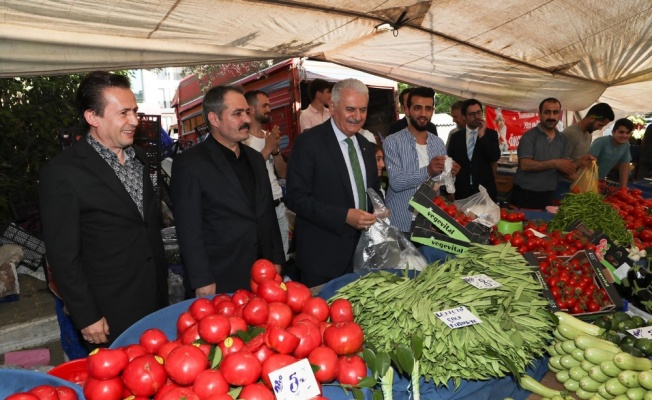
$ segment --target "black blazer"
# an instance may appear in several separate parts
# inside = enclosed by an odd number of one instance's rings
[[[160,210],[153,188],[144,154],[136,148],[137,157],[145,164],[143,171],[144,193],[144,218],[113,170],[90,145],[84,138],[49,162],[40,174],[40,196],[44,238],[48,260],[54,279],[75,326],[81,330],[104,316],[108,322],[111,341],[139,319],[167,305],[167,268],[161,235]]]
[[[277,264],[283,264],[285,260],[267,169],[260,153],[245,145],[240,146],[241,151],[245,152],[254,173],[256,186],[255,204],[247,197],[235,172],[214,138],[210,134],[204,141],[176,156],[172,167],[171,190],[177,235],[189,287],[193,290],[213,283],[217,285],[217,293],[230,293],[238,289],[249,289],[250,269],[256,258],[266,258]]]
[[[330,120],[305,131],[295,139],[288,165],[286,204],[289,209],[296,213],[295,227],[293,236],[296,246],[296,259],[298,267],[315,275],[332,278],[340,276],[352,269],[353,254],[358,241],[360,232],[346,223],[347,210],[355,207],[354,197],[345,161]],[[367,186],[379,191],[380,187],[375,159],[375,145],[371,143],[360,134],[356,134],[363,156],[366,173]],[[367,195],[367,203],[370,212],[373,208]]]
[[[491,198],[496,201],[497,195],[497,191],[492,163],[499,160],[501,154],[498,139],[497,131],[487,128],[482,138],[476,140],[476,144],[474,150],[472,160],[468,159],[466,140],[466,126],[453,134],[449,140],[448,155],[462,167],[455,178],[455,199],[464,199],[478,192],[478,185],[482,185],[487,191]],[[473,184],[471,184],[471,175],[473,178]]]

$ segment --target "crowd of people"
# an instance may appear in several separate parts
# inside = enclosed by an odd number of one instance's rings
[[[317,79],[309,85],[310,105],[300,115],[301,133],[296,137],[288,160],[279,153],[281,130],[271,124],[270,96],[261,90],[246,91],[234,86],[216,86],[205,94],[202,114],[210,132],[205,140],[174,158],[170,190],[188,297],[209,295],[249,288],[249,270],[255,259],[268,258],[281,273],[291,253],[298,269],[294,277],[312,288],[353,271],[353,257],[361,234],[378,220],[367,192],[375,189],[385,200],[391,223],[408,236],[414,215],[407,203],[421,184],[445,171],[455,178],[455,200],[478,194],[481,185],[496,202],[496,169],[505,135],[487,127],[483,104],[475,98],[454,103],[451,111],[456,127],[445,144],[431,122],[435,107],[435,93],[430,87],[404,89],[399,98],[406,118],[396,121],[382,138],[364,130],[369,102],[369,89],[358,79],[345,79],[334,84]],[[132,143],[138,122],[136,100],[126,77],[103,72],[88,73],[78,88],[77,104],[80,116],[88,132],[85,138],[49,162],[41,172],[40,193],[47,259],[70,316],[89,349],[108,344],[139,319],[167,304],[167,273],[160,230],[161,221],[145,157]],[[585,118],[561,132],[557,129],[563,104],[550,97],[539,104],[540,124],[524,133],[517,150],[519,162],[510,203],[519,208],[541,209],[551,204],[560,179],[574,179],[580,170],[597,161],[601,176],[615,167],[625,185],[630,159],[628,143],[633,127],[627,119],[616,121],[612,135],[590,142],[590,134],[615,119],[612,109],[604,103],[592,107]],[[652,161],[652,134],[649,127],[640,149],[641,174],[649,174],[642,161]],[[288,219],[289,209],[294,217],[293,230]],[[279,178],[287,180],[286,191],[279,184]]]

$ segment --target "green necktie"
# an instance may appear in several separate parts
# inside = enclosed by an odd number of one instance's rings
[[[358,155],[351,138],[344,139],[348,146],[348,151],[351,165],[358,194],[359,202],[359,208],[366,211],[366,194],[364,182],[359,162]]]

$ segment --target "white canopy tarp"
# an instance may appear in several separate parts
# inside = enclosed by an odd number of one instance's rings
[[[488,104],[515,109],[535,109],[544,97],[558,97],[567,110],[581,110],[598,101],[608,102],[615,108],[628,111],[650,111],[652,103],[652,0],[441,0],[433,1],[397,0],[252,0],[0,0],[0,77],[79,72],[100,69],[131,69],[304,56],[335,62],[396,80],[425,85],[462,98],[474,97]],[[376,28],[387,22],[396,30]]]

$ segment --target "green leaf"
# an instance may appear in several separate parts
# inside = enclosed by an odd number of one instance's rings
[[[312,372],[313,372],[313,374],[317,372],[318,370],[319,372],[320,367],[318,365],[310,364]]]
[[[395,352],[393,351],[391,352],[389,352],[388,355],[390,356],[391,362],[398,370],[399,374],[401,374],[404,372],[400,363]],[[385,374],[383,372],[383,374],[381,376]]]
[[[265,332],[265,328],[261,327],[253,327],[249,330],[250,332],[250,338],[252,339],[260,334]]]
[[[242,391],[243,387],[236,387],[234,388],[227,393],[234,399],[236,399],[238,398],[241,391]]]
[[[391,362],[390,356],[387,352],[381,351],[376,354],[376,361],[377,369],[379,376],[384,376],[389,368],[390,368]]]
[[[367,365],[367,367],[371,370],[374,377],[377,377],[376,359],[376,355],[375,354],[371,349],[367,348],[365,348],[362,353],[362,357]]]
[[[411,338],[411,346],[410,346],[415,360],[419,360],[421,358],[423,350],[423,339],[418,335],[412,335]]]
[[[411,351],[407,346],[403,344],[399,344],[395,349],[396,357],[401,368],[404,371],[409,375],[411,375],[413,370],[414,362],[414,358]]]
[[[378,390],[375,390],[371,393],[373,393],[373,400],[383,400],[383,395],[382,391]]]
[[[354,398],[354,399],[359,400],[364,400],[364,394],[362,390],[355,388],[353,388],[352,391]]]
[[[239,329],[236,333],[236,335],[246,343],[251,340],[251,335],[247,332],[240,330]]]
[[[220,347],[216,345],[212,351],[211,349],[212,357],[208,356],[211,361],[211,369],[215,369],[220,363],[222,359],[222,351]]]
[[[377,382],[374,378],[368,376],[363,378],[362,378],[357,385],[357,387],[362,388],[371,388],[375,386],[376,386]]]

